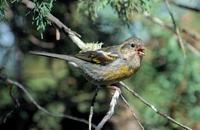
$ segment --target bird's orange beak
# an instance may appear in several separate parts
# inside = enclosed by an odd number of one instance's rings
[[[141,56],[141,57],[145,55],[145,52],[144,54],[145,47],[142,45],[138,45],[136,49],[136,51],[137,51],[139,56]]]

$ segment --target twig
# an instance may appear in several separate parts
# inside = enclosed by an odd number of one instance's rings
[[[2,120],[1,123],[6,123],[7,119],[14,113],[16,109],[20,107],[20,104],[18,99],[14,96],[12,91],[13,89],[13,84],[8,84],[9,94],[14,104],[14,108],[7,113],[6,114],[5,116],[2,116]],[[2,74],[2,72],[4,68],[0,66],[0,82],[1,80],[4,81],[6,80],[6,76]]]
[[[62,23],[61,21],[50,13],[48,14],[46,15],[48,16],[46,16],[48,20],[49,20],[53,23],[60,29],[69,36],[74,43],[81,49],[84,49],[86,46],[84,42],[80,39],[81,36],[77,33],[73,31]],[[27,0],[22,0],[21,2],[28,8],[32,10],[33,9],[35,8],[35,3],[31,2],[33,1]]]
[[[92,127],[92,122],[93,112],[94,106],[98,92],[100,88],[98,85],[95,91],[94,96],[93,96],[90,108],[89,122],[89,130],[93,129],[92,128],[91,125]]]
[[[196,56],[200,57],[200,53],[196,48],[189,44],[186,45],[188,45],[188,49],[190,49]]]
[[[124,102],[131,111],[134,118],[137,122],[141,128],[143,130],[145,130],[143,126],[140,122],[134,111],[131,107],[130,105],[123,95],[121,93],[121,97]]]
[[[117,103],[119,97],[121,93],[121,90],[118,88],[116,88],[111,100],[110,105],[109,111],[107,113],[101,121],[97,126],[95,130],[101,130],[105,123],[111,118],[114,113],[114,109]]]
[[[175,19],[171,10],[170,7],[168,0],[164,0],[165,2],[165,4],[169,13],[170,16],[174,27],[174,31],[178,39],[178,41],[180,45],[184,55],[185,57],[185,48],[183,42],[183,41],[180,35],[179,28],[177,27]]]
[[[72,120],[87,124],[89,124],[87,120],[71,116],[70,115],[58,114],[50,112],[38,104],[28,91],[27,91],[23,85],[17,82],[12,80],[5,77],[0,76],[0,80],[4,81],[9,84],[11,84],[22,90],[27,96],[34,105],[41,111],[50,116],[57,117],[67,118]],[[92,126],[94,128],[96,127],[93,123]]]
[[[29,37],[28,38],[31,43],[37,46],[44,48],[50,49],[54,47],[54,43],[52,42],[48,42],[42,41],[38,39],[34,36],[33,35],[29,35]]]
[[[8,88],[9,86],[9,93],[12,100],[14,104],[14,107],[16,108],[14,108],[9,112],[7,113],[3,119],[3,123],[5,123],[7,121],[8,117],[9,117],[14,113],[15,109],[16,109],[20,107],[20,103],[18,99],[16,99],[18,98],[14,96],[12,91],[13,89],[13,84],[9,84]]]
[[[155,112],[161,116],[167,119],[171,122],[178,125],[179,126],[187,130],[192,130],[192,129],[180,123],[171,117],[159,111],[155,106],[151,104],[142,97],[136,92],[128,87],[127,85],[122,82],[119,83],[124,86],[126,90],[129,90],[127,91],[132,92],[130,93],[141,101],[147,106],[153,110]]]
[[[174,32],[174,30],[173,26],[172,26],[168,24],[167,24],[160,19],[160,18],[153,16],[146,12],[145,11],[144,15],[147,19],[154,23],[159,25],[169,30],[170,31]],[[195,40],[193,41],[200,41],[200,37],[194,33],[193,33],[187,29],[185,28],[180,28],[180,32],[183,33],[183,34],[188,36],[192,38],[193,39]],[[187,39],[186,40],[187,42]]]
[[[56,27],[56,39],[57,41],[60,40],[60,33],[58,29]]]
[[[12,83],[9,87],[9,92],[11,99],[12,97],[12,101],[13,101],[16,108],[20,107],[20,103],[18,99],[14,96],[12,90],[13,90],[13,86]]]
[[[6,123],[6,122],[8,118],[9,117],[14,113],[15,109],[13,109],[5,115],[5,118],[4,116],[2,120],[4,120],[1,122],[5,123]]]
[[[92,122],[93,113],[94,109],[93,111],[94,106],[93,107],[91,104],[90,109],[89,122],[88,120],[89,124],[89,130],[92,130],[91,124]]]
[[[167,24],[159,18],[151,15],[147,12],[144,12],[144,16],[148,19],[154,23],[155,23],[161,26],[166,28],[171,31],[175,30],[174,29],[173,26],[172,26],[168,24]],[[193,38],[194,39],[199,41],[200,39],[200,37],[197,35],[184,28],[180,28],[180,32],[189,36]]]
[[[200,13],[200,8],[197,8],[186,5],[181,4],[174,1],[171,1],[169,2],[176,6],[184,9],[190,10],[195,12]]]

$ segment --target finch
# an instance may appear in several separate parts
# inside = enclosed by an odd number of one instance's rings
[[[142,40],[141,40],[137,38],[130,38],[121,43],[122,44],[102,48],[94,51],[89,51],[81,52],[77,54],[72,56],[68,55],[57,54],[44,52],[31,51],[30,53],[35,55],[39,55],[49,57],[65,60],[75,65],[83,74],[86,78],[87,80],[96,85],[111,85],[129,77],[133,75],[140,68],[142,59],[144,55],[144,46]]]

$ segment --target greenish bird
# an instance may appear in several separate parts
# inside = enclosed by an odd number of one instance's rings
[[[81,52],[73,56],[67,55],[58,54],[43,52],[31,51],[31,54],[39,55],[49,57],[65,60],[71,63],[79,69],[83,74],[86,78],[87,80],[96,85],[111,85],[129,77],[133,75],[140,68],[142,59],[144,55],[144,46],[143,41],[137,38],[130,38],[121,43],[122,44],[102,48],[94,51],[89,51]]]

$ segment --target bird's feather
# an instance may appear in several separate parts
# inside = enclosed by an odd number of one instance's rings
[[[107,52],[101,49],[96,51],[91,51],[83,52],[76,54],[75,57],[76,57],[83,60],[94,63],[99,64],[100,64],[104,65],[112,62],[118,58],[118,55],[114,53],[110,52]]]

